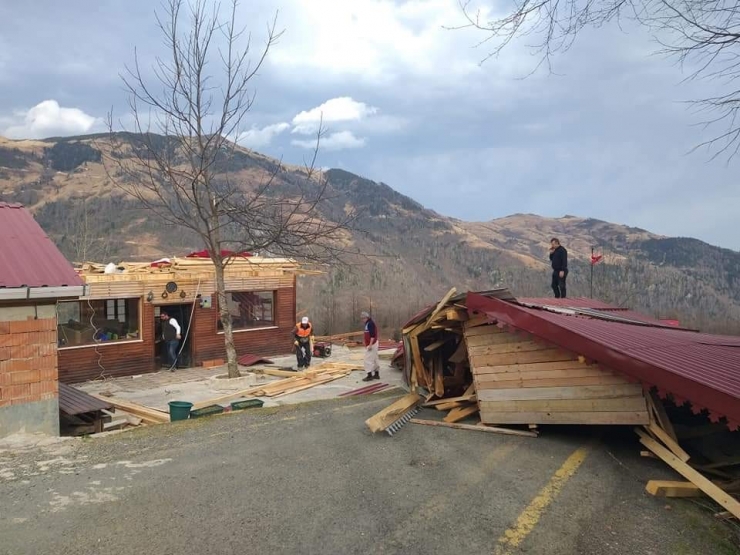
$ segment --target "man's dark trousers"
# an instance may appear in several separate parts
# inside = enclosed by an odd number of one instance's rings
[[[560,277],[560,271],[556,270],[553,270],[552,277],[552,289],[553,289],[555,298],[566,298],[566,280],[568,273],[566,269],[563,276],[564,277]]]
[[[172,368],[176,367],[178,350],[179,344],[179,340],[175,339],[166,341],[166,349],[168,361],[168,366]]]

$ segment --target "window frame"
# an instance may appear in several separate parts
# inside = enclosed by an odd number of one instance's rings
[[[247,327],[233,327],[233,314],[232,317],[232,333],[241,333],[261,330],[278,329],[278,324],[277,303],[278,291],[275,289],[261,289],[257,290],[232,290],[226,291],[226,295],[243,294],[272,294],[271,307],[272,320],[261,320],[261,324]],[[216,312],[216,333],[221,336],[224,333],[221,323],[220,310]],[[217,298],[217,294],[212,295]]]
[[[144,305],[142,296],[125,296],[121,297],[87,298],[82,298],[75,301],[58,301],[55,313],[57,320],[57,347],[58,351],[90,348],[94,348],[125,344],[140,343],[144,343],[143,332],[143,311]],[[95,341],[78,345],[58,345],[59,329],[62,324],[59,320],[59,306],[63,304],[77,303],[81,315],[82,311],[82,306],[91,303],[99,302],[103,303],[103,308],[101,316],[107,321],[122,323],[119,312],[120,303],[123,302],[124,309],[124,319],[128,312],[126,301],[136,301],[138,313],[137,324],[138,338],[134,339],[129,338],[104,341]],[[109,302],[114,301],[114,318],[109,318]]]

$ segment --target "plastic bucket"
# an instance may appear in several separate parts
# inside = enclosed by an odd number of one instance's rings
[[[169,402],[170,416],[170,422],[185,420],[189,418],[193,403],[188,402],[176,401]]]

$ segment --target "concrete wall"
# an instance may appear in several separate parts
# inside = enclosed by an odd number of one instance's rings
[[[55,304],[41,304],[35,306],[0,304],[0,438],[18,432],[34,433],[40,432],[59,436],[57,341]]]

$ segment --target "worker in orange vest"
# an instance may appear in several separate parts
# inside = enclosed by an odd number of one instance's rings
[[[299,370],[309,367],[312,355],[314,338],[312,325],[309,321],[309,317],[303,317],[300,322],[296,324],[294,331],[294,345],[296,349],[297,365]]]

